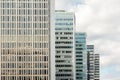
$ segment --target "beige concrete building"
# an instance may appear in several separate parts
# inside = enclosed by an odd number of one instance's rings
[[[53,80],[55,79],[54,68],[54,47],[51,46],[54,46],[54,24],[53,20],[54,6],[54,1],[52,0],[0,0],[0,80]]]

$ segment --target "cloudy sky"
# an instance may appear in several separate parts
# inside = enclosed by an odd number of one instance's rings
[[[93,44],[95,45],[95,49],[96,53],[100,53],[101,57],[100,59],[101,69],[101,80],[120,80],[120,35],[120,0],[56,0],[56,9],[64,9],[68,11],[72,11],[75,12],[76,18],[76,31],[85,32],[87,33],[87,36],[88,44]]]

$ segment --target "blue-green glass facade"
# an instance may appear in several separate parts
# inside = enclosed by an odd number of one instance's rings
[[[75,53],[76,57],[76,80],[86,80],[87,78],[87,57],[86,44],[86,33],[82,33],[78,32],[75,34],[75,51],[76,55]]]
[[[74,49],[75,51],[74,47],[75,43],[74,45],[74,24],[75,26],[74,17],[74,13],[70,12],[62,11],[56,11],[55,20],[55,37],[56,37],[55,41],[55,45],[56,49],[55,48],[56,54],[56,59],[55,57],[56,65],[55,63],[56,67],[56,80],[75,80],[75,64],[74,61],[75,61],[74,57],[75,59],[74,54]]]

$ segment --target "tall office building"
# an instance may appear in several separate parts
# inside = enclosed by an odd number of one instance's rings
[[[86,80],[99,80],[99,54],[95,54],[94,49],[94,45],[87,45],[87,55],[88,61],[87,59],[88,68],[87,66],[88,74],[88,79]]]
[[[95,54],[94,64],[95,68],[94,75],[94,80],[99,80],[100,78],[100,61],[99,63],[100,59],[98,58],[100,58],[99,54]]]
[[[53,21],[54,21],[53,15],[54,11],[54,1],[52,0],[0,0],[0,80],[54,80],[55,76],[54,78],[54,42],[54,25]]]
[[[76,32],[75,37],[75,42],[76,40],[75,45],[75,49],[76,47],[75,52],[76,58],[75,56],[76,60],[75,63],[76,63],[75,67],[76,66],[75,70],[76,68],[76,80],[87,80],[87,53],[86,40],[86,33],[84,33]]]
[[[75,18],[74,13],[70,12],[62,11],[64,10],[58,10],[60,11],[56,11],[55,18],[56,18],[55,21],[55,34],[56,38],[55,42],[56,52],[56,59],[55,57],[56,61],[55,59],[56,63],[56,80],[75,80],[75,68],[74,68],[75,66],[74,61],[75,61],[74,57],[75,59],[74,53],[75,55],[74,50],[74,32],[75,22]]]
[[[88,73],[87,77],[89,77],[86,79],[90,80],[94,80],[94,45],[87,45],[87,67],[88,72],[87,75]]]

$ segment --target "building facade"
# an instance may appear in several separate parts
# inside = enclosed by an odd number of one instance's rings
[[[100,59],[100,55],[99,54],[95,54],[94,65],[95,63],[95,65],[94,78],[94,80],[100,80],[100,61],[99,63]]]
[[[94,45],[87,45],[87,57],[88,61],[87,59],[88,68],[87,66],[88,74],[88,79],[86,80],[99,80],[99,74],[100,76],[99,71],[100,71],[99,66],[99,54],[96,54],[94,51]]]
[[[55,76],[54,75],[54,55],[54,33],[53,35],[54,29],[54,19],[53,15],[54,13],[54,1],[52,0],[0,0],[0,80],[54,80]]]
[[[87,77],[89,77],[86,79],[90,80],[94,80],[94,68],[95,70],[94,65],[94,45],[87,45],[87,68],[88,72],[87,75],[88,73]]]
[[[55,63],[56,67],[56,80],[75,80],[75,68],[74,68],[75,66],[74,61],[75,61],[74,57],[75,59],[74,52],[74,32],[75,22],[74,17],[75,19],[74,13],[70,12],[65,12],[67,11],[58,10],[60,11],[56,11],[55,16],[55,36],[56,38],[55,43],[56,59],[55,57],[56,65]]]
[[[87,80],[87,54],[86,41],[86,33],[84,33],[76,32],[75,37],[75,58],[76,56],[75,60],[76,58],[75,64],[76,62],[76,69],[75,67],[76,71],[76,80]]]

